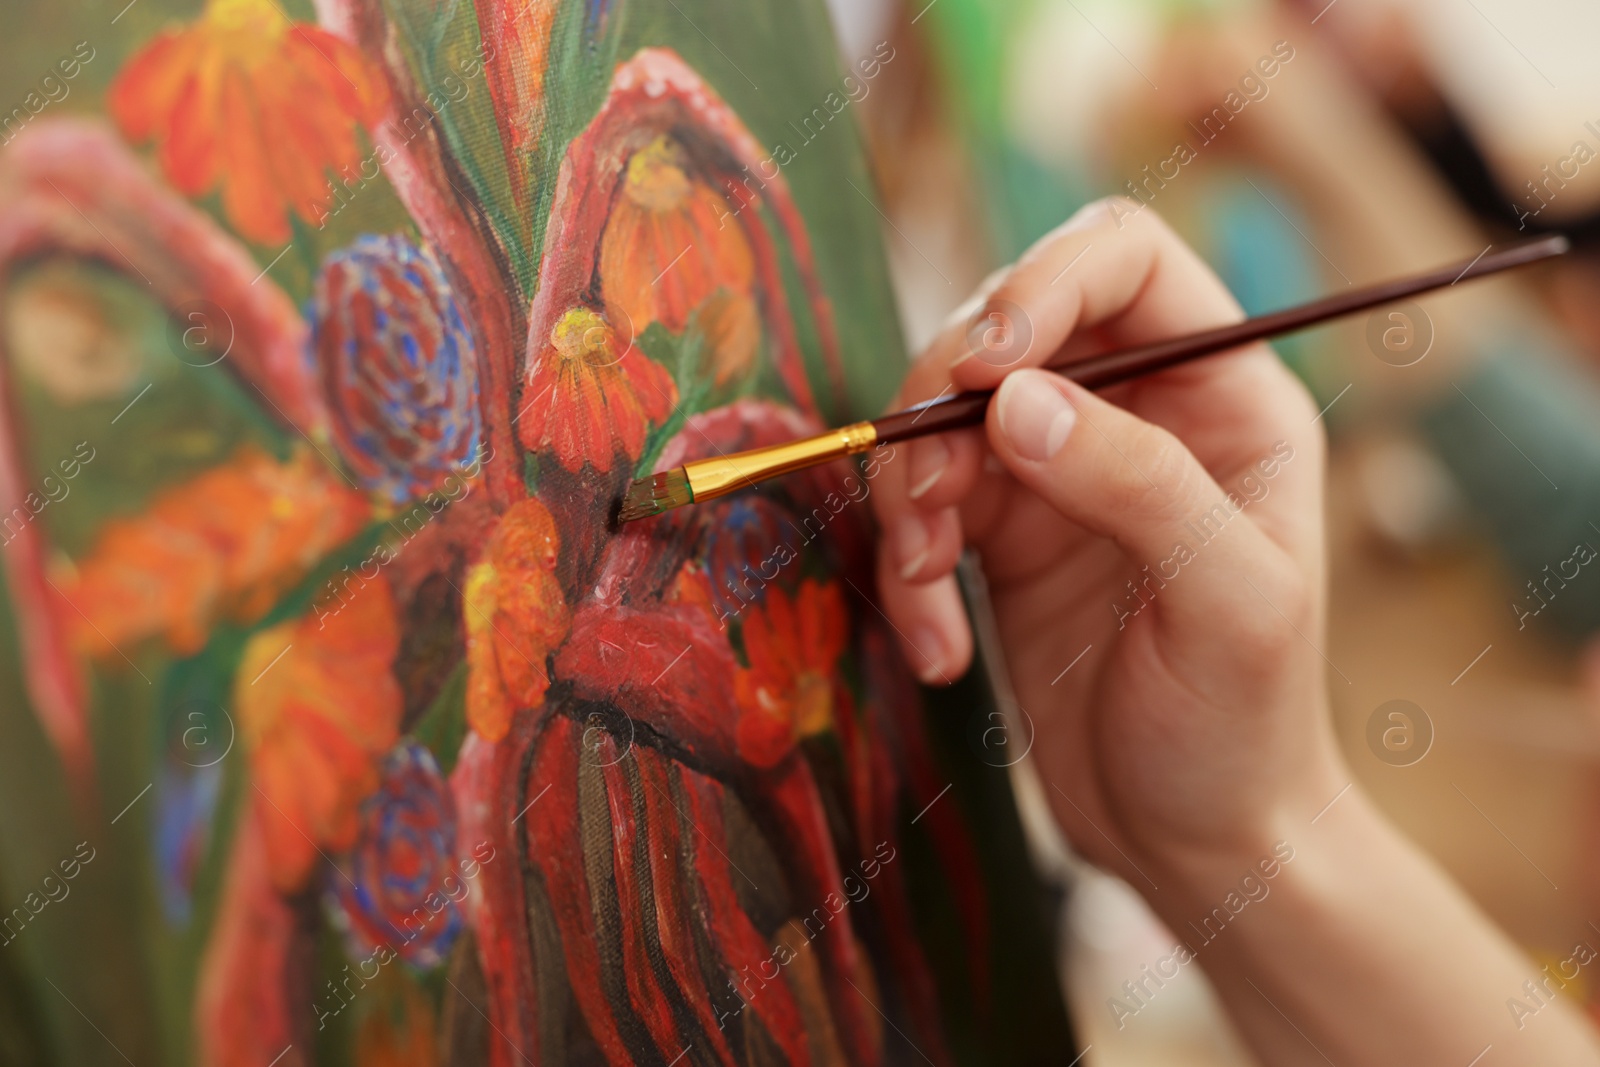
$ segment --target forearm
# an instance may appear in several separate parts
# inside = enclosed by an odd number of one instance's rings
[[[1520,952],[1426,856],[1392,827],[1354,787],[1311,824],[1311,812],[1280,831],[1293,856],[1269,881],[1270,893],[1245,907],[1196,953],[1244,1037],[1266,1063],[1467,1065],[1492,1045],[1493,1063],[1553,1067],[1600,1062],[1600,1046],[1592,1029],[1566,999],[1555,996],[1563,977],[1560,965],[1543,970]],[[1226,899],[1251,861],[1242,859],[1188,875],[1187,905],[1163,917],[1176,930],[1210,938],[1212,930],[1189,926]],[[1577,955],[1591,958],[1600,944],[1591,939]],[[1575,959],[1564,970],[1570,980],[1582,963]]]

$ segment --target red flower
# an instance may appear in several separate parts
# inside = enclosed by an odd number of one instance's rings
[[[387,84],[382,74],[349,43],[315,26],[291,23],[272,0],[209,0],[202,18],[192,26],[163,33],[129,62],[110,90],[109,107],[131,141],[156,140],[162,171],[183,194],[196,198],[221,185],[224,213],[241,234],[257,242],[277,244],[288,239],[287,208],[311,223],[330,200],[325,174],[359,163],[357,127],[375,122],[387,105]]]
[[[554,573],[561,541],[550,513],[538,499],[528,499],[509,509],[487,545],[484,561],[472,568],[467,577],[463,606],[469,670],[467,718],[474,731],[489,741],[498,741],[508,732],[514,711],[538,705],[548,688],[547,657],[566,637],[570,625],[566,601]]]
[[[521,416],[522,441],[534,450],[552,450],[563,467],[576,473],[586,461],[599,472],[610,472],[618,450],[631,462],[641,454],[648,424],[663,421],[677,403],[677,389],[666,369],[628,342],[620,341],[611,323],[600,313],[582,306],[570,309],[552,328],[547,342],[531,370],[528,390],[532,395]]]
[[[526,379],[532,407],[520,417],[519,438],[529,451],[555,450],[561,465],[576,473],[585,459],[602,472],[611,470],[614,441],[628,456],[638,456],[647,423],[665,415],[677,398],[664,373],[610,333],[635,337],[655,322],[674,334],[692,333],[701,343],[703,365],[683,369],[722,386],[748,379],[755,355],[766,341],[771,363],[796,406],[815,415],[817,408],[788,290],[797,281],[804,294],[820,356],[838,395],[843,395],[843,375],[831,307],[821,289],[805,227],[781,173],[745,184],[770,156],[711,86],[668,49],[644,49],[616,69],[606,101],[587,127],[568,144],[558,175],[544,239],[539,281],[530,306]],[[629,388],[596,390],[585,381],[618,359]]]
[[[757,767],[769,768],[783,760],[801,738],[822,732],[832,727],[838,695],[835,691],[836,664],[847,643],[848,623],[838,586],[806,579],[793,600],[776,584],[767,589],[762,606],[750,608],[744,619],[743,636],[750,667],[740,672],[735,684],[741,713],[735,732],[739,756]]]

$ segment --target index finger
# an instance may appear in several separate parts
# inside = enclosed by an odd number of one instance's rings
[[[944,391],[993,389],[1016,368],[1042,365],[1063,351],[1072,360],[1116,348],[1164,340],[1239,321],[1243,310],[1207,265],[1152,211],[1122,197],[1092,203],[1034,246],[996,283],[972,315],[942,332],[915,371],[913,384],[922,399]],[[1309,396],[1266,345],[1254,344],[1148,376],[1110,396],[1142,417],[1177,435],[1217,481],[1227,484],[1283,442],[1314,461],[1296,470],[1316,470],[1322,442]],[[1279,543],[1309,544],[1304,525],[1317,514],[1318,479],[1296,475],[1261,512]],[[933,504],[953,502],[935,492]]]
[[[1238,321],[1244,316],[1237,302],[1205,264],[1157,215],[1137,202],[1118,197],[1094,202],[1029,249],[994,289],[960,335],[941,335],[934,361],[947,361],[951,381],[958,390],[994,389],[1011,369],[1042,365],[1056,356],[1070,337],[1085,355],[1097,349],[1162,340]]]

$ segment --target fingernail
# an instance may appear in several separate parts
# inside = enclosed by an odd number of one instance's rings
[[[928,559],[931,539],[926,525],[921,516],[913,514],[902,517],[898,522],[895,534],[897,555],[901,563],[900,578],[908,580],[916,574]]]
[[[914,501],[924,496],[942,477],[951,460],[951,450],[941,437],[935,436],[912,442],[908,466],[910,485],[908,495]]]
[[[925,684],[939,684],[948,680],[944,668],[944,646],[938,630],[929,626],[915,628],[910,637],[913,650],[910,664],[917,675]]]
[[[999,392],[999,428],[1022,458],[1044,462],[1054,456],[1065,443],[1076,421],[1077,413],[1057,386],[1041,373],[1012,374],[1003,382]]]

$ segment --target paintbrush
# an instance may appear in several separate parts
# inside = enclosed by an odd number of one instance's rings
[[[720,497],[768,479],[868,451],[881,443],[893,443],[982,423],[994,390],[961,393],[923,403],[908,409],[783,444],[693,461],[674,469],[633,481],[618,513],[620,522],[639,521],[688,504]],[[1562,254],[1570,248],[1566,237],[1556,234],[1413,277],[1386,282],[1183,337],[1071,361],[1060,353],[1042,364],[1093,390],[1251,343],[1292,333],[1347,315]]]

